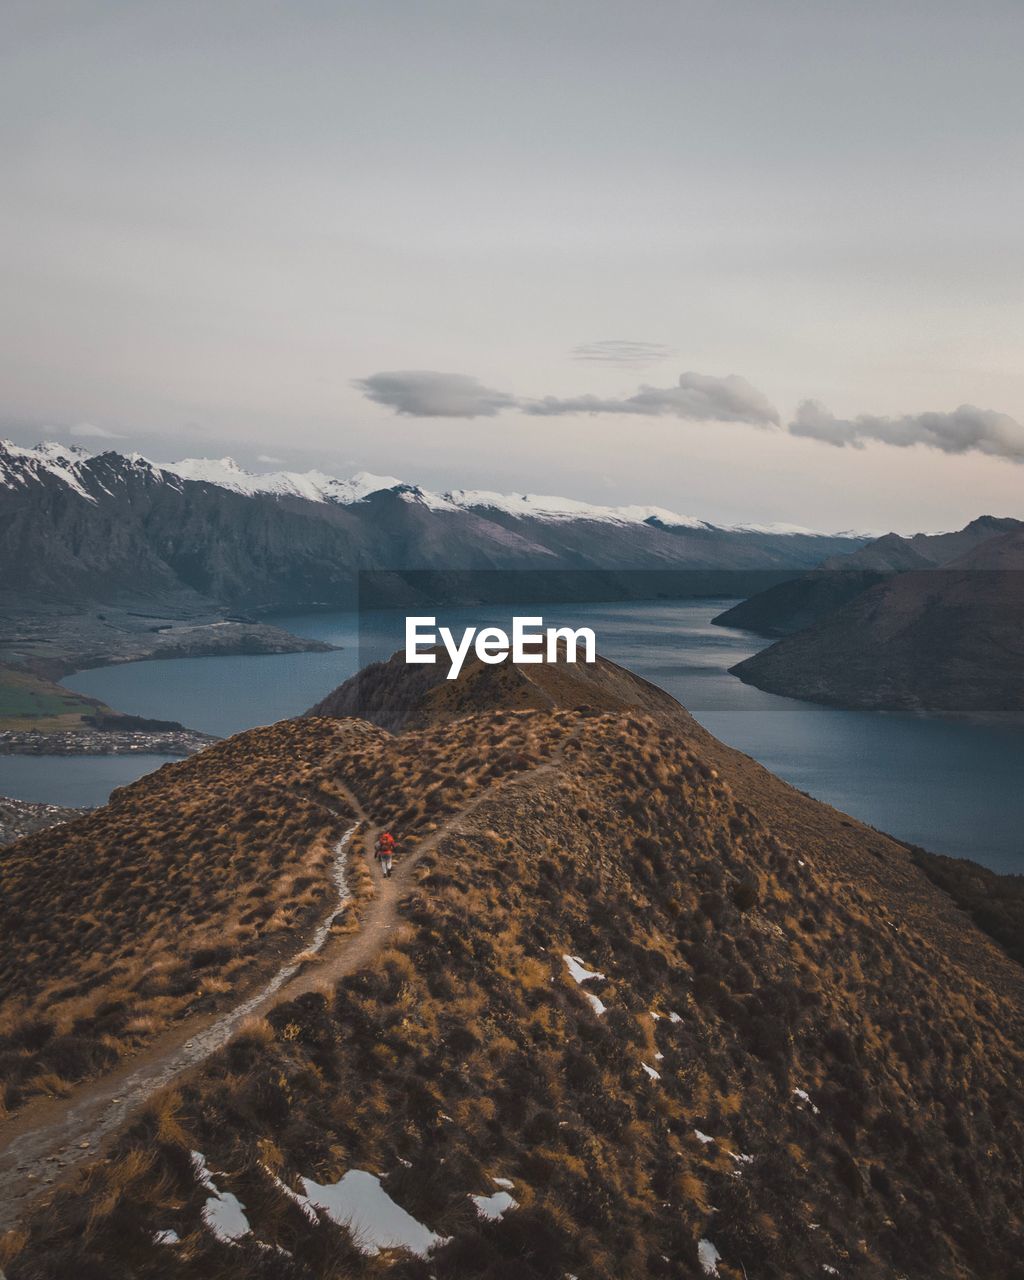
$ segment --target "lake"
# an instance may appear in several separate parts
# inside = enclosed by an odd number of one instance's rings
[[[733,601],[686,601],[577,605],[566,608],[516,606],[516,614],[542,613],[546,622],[593,626],[601,653],[671,692],[718,738],[747,753],[802,790],[890,833],[938,852],[969,857],[1001,871],[1024,872],[1024,728],[979,725],[904,715],[831,709],[763,693],[728,675],[728,668],[767,643],[753,634],[712,626],[711,619]],[[178,720],[194,729],[224,735],[301,712],[368,661],[400,646],[403,614],[366,615],[361,629],[354,613],[327,613],[274,619],[292,632],[345,646],[335,653],[188,659],[139,663],[79,672],[63,683],[129,713]],[[0,794],[73,805],[102,803],[110,789],[162,763],[158,757],[0,757]],[[472,610],[448,610],[440,620],[452,626],[492,623],[507,626],[512,609]]]

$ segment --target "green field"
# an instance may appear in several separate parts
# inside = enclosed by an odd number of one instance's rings
[[[35,730],[47,732],[81,727],[85,717],[90,716],[98,709],[106,709],[102,704],[77,694],[43,678],[10,668],[0,668],[0,730],[15,731]]]

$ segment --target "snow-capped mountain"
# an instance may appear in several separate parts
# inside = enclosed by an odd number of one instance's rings
[[[463,489],[439,492],[364,472],[343,480],[318,471],[254,474],[227,457],[157,464],[137,454],[97,453],[52,443],[30,448],[0,442],[0,576],[10,597],[64,604],[169,599],[182,592],[231,609],[273,610],[353,602],[361,570],[385,570],[392,576],[386,603],[404,602],[415,589],[402,576],[421,569],[448,576],[454,594],[467,589],[454,579],[473,570],[600,574],[599,585],[559,581],[565,598],[597,589],[607,598],[679,593],[748,594],[765,583],[643,578],[643,570],[663,575],[698,572],[791,574],[857,548],[865,540],[845,535],[823,535],[791,526],[728,527],[654,506],[602,506],[560,497]]]
[[[76,446],[67,446],[55,443],[44,443],[32,448],[25,448],[8,441],[0,441],[0,485],[10,488],[38,483],[46,476],[51,476],[61,482],[86,499],[92,500],[90,494],[82,486],[78,474],[81,464],[91,456],[87,451]]]
[[[334,502],[342,504],[357,502],[375,492],[399,487],[403,483],[395,477],[374,475],[363,471],[345,481],[315,470],[302,473],[286,471],[258,474],[244,469],[231,457],[217,459],[188,458],[175,462],[159,464],[161,469],[187,480],[212,484],[248,495],[261,494],[287,495],[315,502]]]
[[[361,501],[378,492],[393,491],[405,502],[417,503],[434,511],[494,510],[522,519],[559,520],[589,520],[625,524],[656,520],[666,525],[697,528],[711,527],[707,522],[656,507],[626,506],[621,507],[601,506],[563,497],[531,494],[505,494],[494,491],[459,489],[435,492],[390,476],[376,475],[363,471],[344,481],[319,471],[255,473],[241,467],[233,458],[226,457],[218,459],[193,458],[159,464],[162,469],[187,480],[213,484],[239,492],[297,496],[316,502],[332,502],[346,505]]]
[[[0,443],[0,484],[25,484],[46,474],[68,485],[82,497],[94,498],[83,482],[83,467],[93,459],[117,458],[153,474],[214,486],[249,496],[263,495],[298,498],[317,503],[352,505],[379,493],[393,493],[406,503],[417,504],[436,512],[493,511],[522,520],[561,522],[587,521],[621,525],[650,525],[673,529],[714,530],[806,537],[859,535],[822,535],[817,531],[790,523],[748,524],[720,524],[657,506],[633,505],[607,506],[554,495],[504,493],[486,490],[456,489],[435,492],[390,476],[361,471],[345,480],[314,469],[306,472],[284,471],[257,473],[244,468],[232,458],[185,458],[177,461],[154,463],[139,454],[91,453],[80,447],[50,442],[29,449],[4,441]]]
[[[434,491],[391,477],[361,471],[346,481],[315,470],[302,473],[286,471],[259,474],[246,470],[230,457],[215,459],[190,458],[158,465],[163,469],[187,480],[209,483],[247,494],[263,493],[303,497],[311,501],[347,504],[361,501],[378,492],[395,491],[404,501],[419,503],[434,511],[493,510],[521,519],[556,521],[596,521],[619,524],[655,523],[671,528],[722,529],[790,535],[817,536],[815,530],[787,523],[722,525],[657,506],[630,505],[616,506],[599,505],[560,496],[533,494],[508,494],[495,491],[462,489]]]
[[[54,481],[66,486],[80,497],[93,503],[98,500],[96,490],[111,492],[103,482],[104,473],[116,472],[140,476],[145,475],[162,483],[177,483],[173,476],[163,474],[160,468],[138,453],[122,454],[115,453],[93,454],[79,446],[48,442],[29,448],[17,445],[10,441],[0,440],[0,488],[14,489]]]

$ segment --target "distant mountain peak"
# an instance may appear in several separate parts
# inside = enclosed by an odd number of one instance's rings
[[[347,480],[342,480],[315,469],[305,472],[284,471],[255,473],[240,466],[231,456],[217,459],[192,458],[161,464],[162,469],[188,481],[211,484],[250,496],[260,494],[297,497],[320,503],[336,503],[344,505],[360,501],[375,492],[392,489],[402,483],[395,477],[374,475],[363,470]]]
[[[89,459],[89,453],[78,446],[69,446],[54,442],[44,442],[32,447],[19,446],[9,441],[0,441],[0,486],[8,488],[25,485],[48,475],[57,479],[89,502],[96,501],[83,485],[80,478],[80,469]]]
[[[59,442],[39,442],[31,451],[43,457],[58,460],[71,460],[80,461],[88,459],[91,455],[89,451],[80,445],[66,445]]]

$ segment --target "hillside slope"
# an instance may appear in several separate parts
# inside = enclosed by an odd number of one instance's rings
[[[112,794],[109,804],[0,849],[0,936],[9,941],[0,958],[0,1113],[13,1112],[38,1095],[64,1093],[73,1083],[106,1070],[177,1019],[222,1007],[247,989],[322,912],[331,895],[332,834],[353,819],[344,798],[309,781],[310,769],[370,726],[322,726],[315,733],[300,722],[287,722],[214,745],[181,765],[167,766]]]
[[[324,715],[244,735],[132,788],[102,816],[106,844],[175,795],[203,759],[234,751],[249,770],[271,770],[287,794],[350,795],[367,833],[385,824],[399,835],[399,882],[374,882],[373,896],[395,894],[396,924],[380,950],[358,970],[279,1005],[147,1108],[79,1178],[50,1192],[0,1245],[7,1280],[53,1277],[355,1277],[616,1277],[891,1277],[1019,1280],[1024,1136],[1024,975],[915,865],[907,849],[796,792],[706,734],[676,704],[599,710],[595,696],[624,700],[634,678],[607,663],[583,691],[567,666],[546,687],[546,709],[488,709],[479,671],[471,674],[473,710],[397,734]],[[423,714],[424,694],[402,688],[408,668],[391,665],[375,686],[379,719]],[[251,789],[225,786],[218,813],[222,838],[243,848]],[[390,1246],[371,1220],[358,1247],[343,1225],[357,1191],[388,1211]],[[289,815],[296,834],[321,835],[320,812]],[[521,697],[512,678],[489,695]],[[150,856],[179,845],[178,835],[159,839]]]
[[[912,538],[903,538],[898,534],[886,534],[846,554],[830,556],[804,576],[767,587],[712,619],[722,627],[739,627],[768,636],[786,636],[810,626],[885,579],[888,575],[945,566],[1006,535],[1024,530],[1024,524],[1009,517],[980,516],[961,529],[945,534],[914,534]]]
[[[1024,710],[1024,542],[1019,534],[1009,534],[986,546],[985,560],[977,552],[941,570],[901,574],[883,581],[807,629],[784,638],[732,668],[741,679],[774,693],[848,707],[971,714],[1019,716]],[[1008,567],[986,569],[985,563],[998,563]]]
[[[934,535],[919,534],[908,537],[890,533],[846,554],[830,556],[808,574],[781,584],[773,584],[712,619],[716,624],[751,630],[763,635],[782,636],[807,628],[893,574],[944,567],[1011,534],[1023,531],[1022,521],[982,515],[958,531]]]
[[[307,715],[338,718],[353,717],[367,720],[392,732],[444,723],[479,711],[575,709],[585,705],[589,711],[640,710],[693,723],[680,705],[666,692],[599,655],[595,664],[546,663],[518,665],[511,662],[485,664],[473,653],[466,659],[458,679],[449,682],[444,654],[438,650],[436,664],[407,664],[401,651],[386,661],[368,665],[315,705]]]

